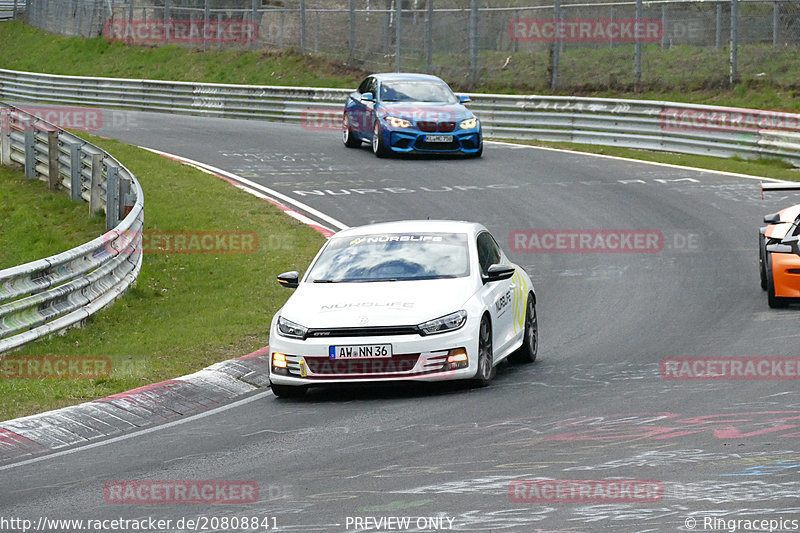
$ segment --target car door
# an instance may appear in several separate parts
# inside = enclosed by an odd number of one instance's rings
[[[361,94],[368,92],[372,77],[366,77],[361,83],[355,91],[349,95],[346,107],[346,111],[350,119],[351,129],[357,132],[362,136],[364,132],[364,118],[365,104],[361,99]]]
[[[493,349],[495,354],[504,352],[514,339],[514,308],[515,282],[517,275],[509,279],[485,283],[482,289],[483,300],[491,316],[493,329]],[[490,265],[505,262],[499,246],[488,231],[484,231],[478,234],[476,243],[477,247],[479,264],[482,276],[486,276]]]
[[[377,103],[379,84],[378,80],[371,76],[364,92],[372,93],[375,100],[374,102],[362,102],[363,106],[363,112],[361,125],[364,136],[371,139],[372,135],[375,118],[375,108]]]

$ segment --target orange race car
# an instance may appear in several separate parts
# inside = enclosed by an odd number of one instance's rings
[[[759,261],[761,284],[762,289],[767,291],[768,305],[772,308],[786,307],[794,298],[800,298],[800,235],[800,204],[783,209],[776,213],[765,216],[763,221],[769,225],[759,229]],[[791,190],[800,189],[800,185],[764,184],[761,190]]]

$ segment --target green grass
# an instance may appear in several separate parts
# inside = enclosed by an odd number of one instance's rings
[[[664,50],[653,44],[643,46],[643,80],[635,87],[633,77],[633,44],[611,47],[568,46],[561,56],[561,89],[554,92],[549,89],[548,54],[543,46],[513,52],[483,51],[480,55],[481,75],[474,86],[468,79],[468,54],[436,54],[433,59],[438,71],[456,90],[514,94],[554,94],[663,100],[789,111],[800,111],[800,50],[793,48],[775,49],[768,45],[744,45],[739,48],[739,67],[743,81],[732,88],[727,84],[729,51],[706,47],[678,46]],[[0,40],[3,44],[0,68],[58,74],[175,80],[220,83],[282,85],[352,88],[369,72],[346,64],[346,50],[322,48],[321,55],[301,55],[291,50],[272,50],[248,51],[231,49],[202,51],[173,45],[159,47],[133,46],[109,42],[101,37],[91,39],[59,37],[19,22],[0,23]],[[403,70],[423,70],[425,65],[421,54],[403,55]],[[393,57],[388,56],[371,65],[375,70],[394,70]]]
[[[667,152],[657,152],[634,149],[562,142],[527,141],[523,140],[501,139],[496,139],[505,142],[599,154],[661,163],[757,176],[796,181],[800,181],[800,169],[794,168],[791,164],[779,159],[766,158],[746,160],[737,157],[729,158],[719,158],[708,156],[682,154]]]
[[[0,270],[56,254],[89,241],[103,234],[105,227],[105,218],[102,213],[90,218],[88,204],[72,202],[63,191],[49,191],[45,182],[26,178],[22,172],[6,167],[0,167]]]
[[[72,355],[112,357],[113,371],[110,379],[84,380],[34,380],[0,379],[0,420],[77,403],[193,372],[215,362],[244,355],[267,344],[269,319],[291,293],[277,284],[275,274],[292,269],[304,270],[325,239],[320,234],[285,215],[269,203],[231,187],[225,181],[135,147],[86,135],[87,139],[118,157],[139,179],[145,193],[145,229],[164,231],[250,231],[258,233],[258,250],[251,254],[146,254],[137,285],[114,304],[90,318],[88,326],[27,345],[14,355]],[[4,178],[0,183],[1,210],[13,200],[22,214],[46,212],[41,205],[71,203],[66,196],[52,199],[44,184],[18,183],[19,178]],[[0,231],[3,249],[20,248],[8,257],[43,256],[52,251],[61,251],[98,235],[97,220],[88,219],[88,206],[83,203],[75,204],[84,216],[70,222],[47,219],[58,227],[55,237],[67,227],[93,224],[91,231],[59,240],[48,249],[28,250],[28,238],[18,242],[7,240],[6,231]],[[18,189],[28,195],[17,197]]]

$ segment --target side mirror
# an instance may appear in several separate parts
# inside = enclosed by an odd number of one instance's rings
[[[295,271],[290,271],[278,275],[277,279],[280,284],[285,287],[293,289],[299,287],[299,272]]]
[[[487,274],[483,277],[485,283],[498,281],[508,279],[512,277],[516,271],[514,267],[509,265],[493,264],[488,269]]]
[[[459,102],[463,104],[464,103],[466,103],[471,102],[471,98],[469,96],[465,95],[459,95]]]
[[[764,218],[764,222],[768,224],[775,224],[780,223],[780,213],[773,213],[775,214],[766,215]]]
[[[374,102],[375,100],[373,93],[369,92],[361,94],[361,101],[364,102]]]

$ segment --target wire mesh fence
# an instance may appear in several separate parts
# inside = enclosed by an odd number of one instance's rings
[[[203,47],[238,47],[244,49],[290,49],[325,56],[368,71],[418,71],[438,74],[465,90],[479,85],[488,90],[586,90],[714,88],[739,81],[772,83],[785,88],[797,85],[796,65],[800,59],[800,2],[794,0],[556,0],[28,0],[28,22],[48,30],[69,35],[98,36],[141,44],[175,43]]]

